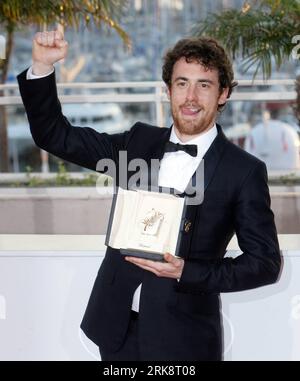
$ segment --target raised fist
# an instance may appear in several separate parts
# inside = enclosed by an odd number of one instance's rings
[[[68,44],[64,37],[62,33],[58,31],[47,31],[43,32],[37,32],[33,40],[32,58],[33,62],[33,73],[37,75],[41,75],[46,74],[53,68],[53,64],[58,61],[66,57],[68,48]]]

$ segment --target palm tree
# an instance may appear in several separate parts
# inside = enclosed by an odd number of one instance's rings
[[[92,23],[98,27],[104,24],[117,32],[125,44],[129,46],[130,42],[129,37],[119,24],[119,20],[127,8],[128,4],[128,0],[54,0],[50,1],[46,0],[1,0],[0,5],[0,24],[5,31],[6,35],[6,52],[5,59],[0,61],[0,84],[4,84],[7,78],[10,59],[13,46],[14,32],[22,27],[30,25],[36,25],[43,27],[46,25],[59,24],[65,27],[78,27],[82,21],[87,26]],[[0,140],[1,144],[0,157],[0,170],[5,172],[9,171],[8,150],[7,125],[6,110],[4,106],[0,106]],[[0,96],[4,94],[0,91]]]
[[[262,71],[264,79],[269,78],[273,70],[272,57],[275,62],[276,68],[279,69],[284,63],[290,59],[293,48],[295,48],[292,38],[300,34],[299,26],[300,24],[300,4],[299,0],[256,0],[245,2],[241,9],[232,9],[224,11],[219,14],[211,14],[204,20],[196,24],[191,32],[196,36],[208,35],[216,38],[222,43],[233,59],[240,56],[244,59],[242,67],[244,72],[251,68],[255,68],[253,79],[259,71]],[[300,77],[298,77],[296,86],[297,96],[297,100],[295,108],[295,114],[298,119],[300,126]]]

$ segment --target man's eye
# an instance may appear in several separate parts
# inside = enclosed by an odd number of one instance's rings
[[[186,86],[186,82],[178,82],[178,87],[185,87]]]
[[[201,83],[200,86],[202,88],[207,88],[208,86],[208,84],[206,83]]]

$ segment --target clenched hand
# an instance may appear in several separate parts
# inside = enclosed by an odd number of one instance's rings
[[[33,42],[32,54],[33,66],[33,73],[37,75],[43,75],[49,73],[53,68],[53,64],[58,61],[66,57],[68,48],[68,44],[64,37],[62,33],[56,30],[57,31],[50,31],[40,32],[36,33]]]

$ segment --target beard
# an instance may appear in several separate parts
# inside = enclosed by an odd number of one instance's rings
[[[208,114],[204,114],[204,110],[201,106],[195,106],[201,110],[198,112],[202,115],[199,115],[193,119],[184,118],[181,113],[180,108],[171,107],[171,113],[175,126],[179,132],[184,135],[198,135],[209,129],[214,123],[216,114],[213,112]]]
[[[177,129],[181,134],[188,135],[196,135],[200,134],[204,130],[201,123],[200,125],[196,120],[194,121],[190,121],[182,120],[182,118],[178,117],[177,116],[172,114],[172,117],[175,125]]]

